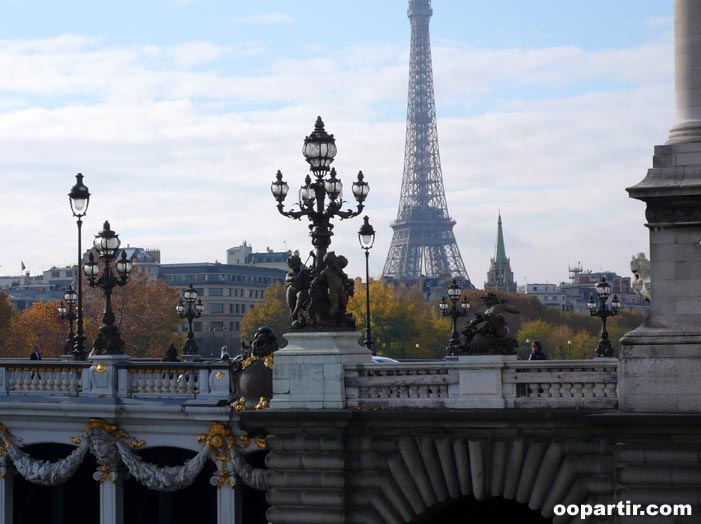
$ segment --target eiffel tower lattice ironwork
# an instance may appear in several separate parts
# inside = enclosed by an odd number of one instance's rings
[[[409,0],[408,15],[411,25],[410,66],[407,112],[405,159],[397,220],[390,225],[394,231],[382,277],[409,282],[416,282],[422,274],[427,277],[449,277],[461,279],[464,288],[475,288],[471,284],[453,232],[454,221],[449,216],[443,183],[438,144],[430,43],[429,22],[432,12],[430,0]]]

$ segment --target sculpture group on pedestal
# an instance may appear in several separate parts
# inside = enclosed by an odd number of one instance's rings
[[[488,292],[480,297],[484,302],[487,308],[484,312],[475,313],[474,317],[462,332],[465,338],[465,343],[452,353],[458,355],[514,355],[518,346],[518,342],[515,338],[509,337],[509,328],[504,313],[519,314],[519,310],[505,299],[500,299],[494,292]]]
[[[298,255],[293,255],[288,258],[289,271],[286,278],[286,295],[292,321],[291,328],[314,328],[355,329],[355,322],[352,316],[347,313],[348,299],[354,294],[354,281],[343,271],[349,261],[343,255],[337,256],[333,250],[325,254],[323,259],[324,267],[317,276],[312,277],[310,270],[303,265]]]

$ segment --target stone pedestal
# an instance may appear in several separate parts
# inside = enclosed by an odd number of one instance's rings
[[[92,365],[83,375],[83,394],[104,397],[115,397],[121,389],[125,393],[127,388],[126,383],[119,384],[118,364],[130,360],[127,355],[120,354],[118,355],[96,355],[88,358]],[[126,375],[122,378],[126,381]]]
[[[273,396],[269,409],[343,409],[345,405],[344,364],[371,363],[371,352],[358,344],[359,332],[344,332],[294,332],[283,335],[290,342],[287,347],[276,352],[273,370]]]
[[[701,334],[701,207],[701,143],[682,143],[656,147],[652,167],[642,182],[628,189],[630,196],[647,202],[646,216],[650,239],[651,283],[652,297],[649,314],[644,324],[626,335],[621,341],[623,346],[619,371],[619,386],[620,408],[625,411],[645,411],[690,412],[701,411]]]
[[[447,357],[457,361],[457,371],[460,377],[458,384],[451,385],[450,399],[446,406],[453,408],[506,408],[505,396],[514,396],[514,384],[504,384],[502,380],[502,370],[507,362],[517,361],[517,355],[466,355],[468,356]]]
[[[694,0],[674,0],[675,110],[676,121],[671,129],[667,145],[655,147],[653,165],[642,182],[628,189],[629,196],[646,202],[646,225],[650,231],[651,288],[652,295],[650,313],[644,324],[626,335],[621,341],[623,346],[619,371],[619,389],[620,407],[622,411],[701,412],[701,323],[701,188],[701,2]]]

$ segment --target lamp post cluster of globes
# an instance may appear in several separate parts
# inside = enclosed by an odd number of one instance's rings
[[[71,284],[64,294],[63,300],[58,309],[60,317],[69,321],[69,333],[63,353],[72,355],[75,360],[85,360],[87,356],[85,344],[81,268],[91,287],[98,287],[103,290],[105,297],[105,307],[102,318],[102,324],[93,349],[105,353],[120,353],[123,346],[118,329],[114,324],[115,316],[112,310],[111,299],[112,291],[115,286],[122,286],[126,284],[132,269],[132,262],[128,259],[125,251],[121,251],[121,257],[113,264],[121,243],[117,234],[110,229],[109,221],[105,221],[102,230],[96,235],[93,241],[94,252],[90,252],[88,261],[83,265],[82,242],[82,223],[88,209],[91,195],[83,180],[83,175],[79,172],[76,176],[76,182],[68,194],[72,214],[77,219],[78,241],[78,261],[76,277],[77,291]],[[73,321],[76,321],[76,332],[73,332]],[[96,251],[99,262],[94,259]]]
[[[470,305],[465,297],[458,307],[458,302],[462,293],[462,290],[456,279],[453,279],[447,290],[448,297],[450,301],[449,305],[446,300],[444,295],[439,304],[439,309],[443,317],[450,317],[452,324],[451,336],[446,350],[447,354],[454,354],[457,349],[461,344],[460,338],[457,327],[457,323],[458,319],[467,315],[469,310]]]
[[[278,170],[274,180],[271,184],[271,192],[276,201],[279,213],[296,221],[305,216],[310,222],[309,228],[314,248],[314,266],[311,273],[312,278],[320,274],[325,267],[324,257],[331,242],[333,231],[332,218],[347,219],[357,216],[362,212],[370,189],[361,170],[357,173],[357,178],[352,184],[351,191],[357,203],[357,210],[343,210],[343,183],[338,177],[335,169],[330,167],[337,153],[334,136],[326,132],[322,118],[318,117],[315,123],[315,130],[304,141],[302,153],[310,167],[311,175],[307,174],[303,185],[298,189],[297,210],[291,209],[285,210],[284,203],[289,192],[289,185],[283,178],[283,174]],[[369,251],[374,244],[375,232],[366,215],[358,235],[361,247],[365,250],[366,260],[366,308],[365,345],[370,351],[374,349],[370,325],[369,270]]]
[[[600,318],[602,322],[602,327],[601,336],[596,349],[596,357],[613,357],[613,350],[606,327],[608,317],[617,315],[620,309],[620,302],[616,294],[614,294],[609,306],[608,299],[611,293],[611,286],[602,275],[600,282],[596,284],[595,289],[597,297],[591,294],[587,303],[587,307],[591,316]]]

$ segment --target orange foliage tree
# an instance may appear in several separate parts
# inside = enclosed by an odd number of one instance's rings
[[[2,356],[15,357],[29,357],[33,347],[37,345],[44,357],[60,357],[64,352],[64,347],[68,334],[68,321],[62,321],[58,313],[59,302],[34,302],[30,308],[12,316],[12,318],[6,353]]]
[[[5,355],[8,347],[9,338],[10,336],[12,319],[16,312],[11,303],[6,293],[0,291],[0,355]]]
[[[179,348],[184,340],[181,330],[183,320],[177,316],[176,307],[180,299],[178,290],[159,280],[151,280],[142,272],[135,269],[130,276],[128,282],[125,286],[113,288],[112,307],[116,318],[115,322],[125,343],[125,354],[138,358],[162,358],[171,342],[175,342]],[[98,288],[90,288],[86,282],[83,286],[84,294],[84,320],[86,339],[86,347],[89,351],[100,327],[104,306],[104,292]]]

